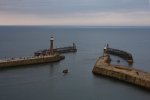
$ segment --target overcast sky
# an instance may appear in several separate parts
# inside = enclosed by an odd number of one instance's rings
[[[115,26],[122,25],[124,26],[129,25],[137,25],[141,26],[146,25],[150,26],[150,0],[0,0],[0,25],[99,25],[103,26],[110,25],[108,26],[115,25]]]

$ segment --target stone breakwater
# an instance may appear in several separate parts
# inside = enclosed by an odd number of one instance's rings
[[[132,64],[133,63],[133,59],[132,54],[129,53],[125,51],[117,49],[111,48],[107,48],[106,53],[109,54],[115,55],[120,57],[124,59],[130,64]]]
[[[97,60],[97,61],[94,67],[92,72],[95,74],[102,75],[114,78],[120,80],[136,85],[150,90],[150,73],[142,71],[138,69],[130,68],[128,68],[124,66],[117,65],[113,65],[109,63],[110,59],[110,56],[109,55],[105,55],[101,57]]]
[[[44,63],[55,62],[59,61],[65,58],[64,56],[57,54],[53,54],[55,55],[41,56],[36,56],[30,57],[16,58],[10,59],[0,60],[0,68],[12,67],[17,66],[27,65],[36,64]]]
[[[58,53],[60,54],[73,52],[77,52],[77,49],[75,43],[73,43],[73,46],[64,47],[58,48],[53,49],[53,52]],[[34,52],[34,56],[46,55],[50,53],[49,49],[43,49],[45,50],[41,50]]]

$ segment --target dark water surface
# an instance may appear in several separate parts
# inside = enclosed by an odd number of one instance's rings
[[[67,27],[41,26],[0,26],[0,58],[28,56],[33,55],[33,52],[37,50],[44,49],[49,47],[49,41],[51,33],[55,36],[55,47],[59,47],[71,45],[75,42],[79,51],[76,53],[65,54],[66,58],[58,63],[45,64],[25,66],[20,68],[15,68],[0,70],[0,100],[150,100],[150,92],[144,90],[128,84],[118,81],[111,79],[96,76],[92,74],[92,70],[97,58],[102,54],[104,45],[107,43],[112,47],[128,51],[133,54],[134,62],[133,66],[139,69],[145,70],[150,72],[150,53],[149,55],[150,47],[150,27],[131,27],[122,28],[116,27],[111,28],[101,27]],[[70,69],[68,75],[63,75],[62,70],[66,68]]]

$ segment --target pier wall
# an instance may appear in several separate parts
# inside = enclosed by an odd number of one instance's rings
[[[132,68],[128,68],[123,66],[116,65],[112,65],[104,62],[105,61],[104,58],[106,59],[108,58],[103,57],[105,58],[101,57],[103,58],[99,58],[95,65],[93,69],[93,73],[96,74],[106,76],[120,80],[136,85],[142,87],[149,89],[150,89],[150,73],[144,72],[140,70]]]
[[[116,79],[125,81],[136,85],[150,89],[150,81],[147,81],[147,80],[132,76],[133,75],[124,74],[126,73],[117,72],[113,70],[108,70],[104,68],[99,68],[95,67],[93,70],[93,73],[102,75],[111,77]]]
[[[0,62],[0,68],[9,67],[18,66],[23,65],[27,65],[36,64],[43,63],[54,62],[59,61],[65,58],[63,57],[65,56],[55,55],[53,56],[42,56],[25,59],[12,60]]]
[[[73,42],[73,46],[64,47],[58,48],[53,49],[53,52],[58,53],[60,54],[74,52],[72,53],[77,52],[77,49],[75,44]],[[43,49],[45,50],[41,50],[34,52],[34,56],[37,56],[49,54],[49,49]]]

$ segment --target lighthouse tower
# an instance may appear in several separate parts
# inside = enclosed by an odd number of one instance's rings
[[[50,55],[53,55],[54,53],[53,47],[54,45],[53,46],[54,38],[55,37],[51,36],[50,41],[50,50],[49,51]]]

